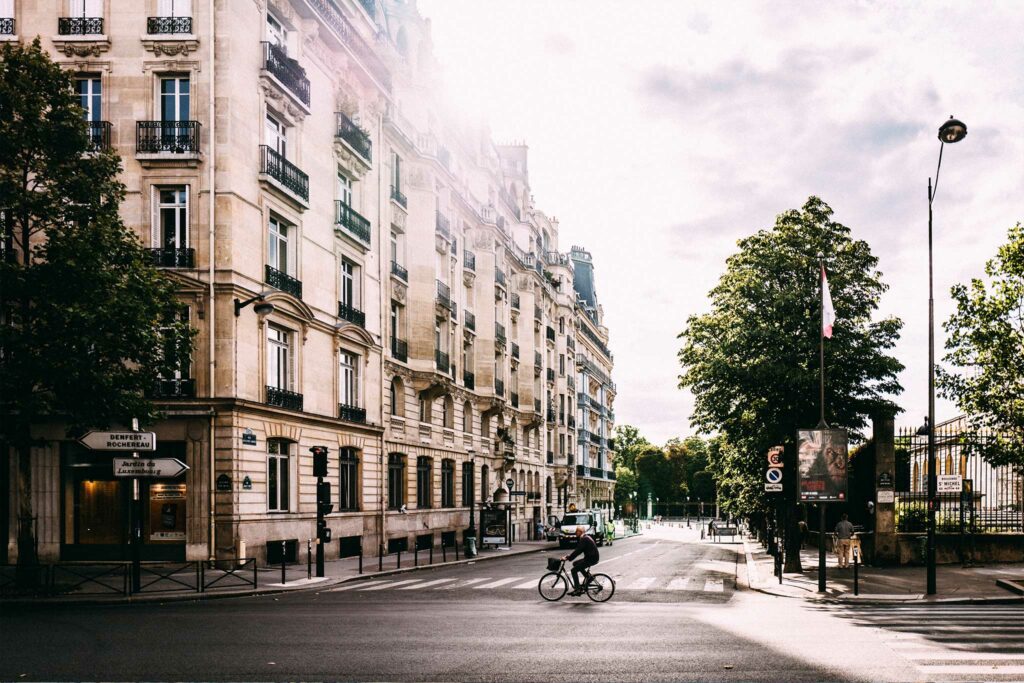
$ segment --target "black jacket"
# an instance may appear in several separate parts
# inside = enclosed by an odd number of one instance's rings
[[[582,553],[587,561],[591,563],[597,563],[599,560],[599,552],[596,544],[591,536],[585,534],[578,539],[577,547],[569,557],[570,561]]]

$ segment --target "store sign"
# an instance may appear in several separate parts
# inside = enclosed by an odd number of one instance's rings
[[[837,429],[816,429],[812,430],[797,430],[798,448],[799,495],[801,501],[815,502],[846,501],[847,492],[847,460],[848,438],[846,430]]]
[[[246,445],[253,446],[257,445],[257,441],[255,433],[251,428],[245,428],[242,433],[242,445]]]

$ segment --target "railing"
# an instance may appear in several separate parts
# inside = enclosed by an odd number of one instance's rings
[[[403,281],[408,282],[408,273],[406,269],[395,261],[391,261],[391,273]]]
[[[467,269],[475,272],[476,266],[476,260],[475,253],[468,250],[464,250],[463,257],[464,255],[464,267]]]
[[[572,429],[574,429],[576,425],[575,417],[571,415],[569,415],[567,419],[568,427]]]
[[[399,188],[395,186],[391,186],[391,199],[397,203],[404,208],[407,209],[408,205],[406,196],[401,192]]]
[[[591,432],[589,435],[589,439],[591,443],[600,446],[602,442],[602,438],[599,434]]]
[[[537,322],[542,320],[542,312],[540,306],[535,306],[534,314],[534,318]]]
[[[567,348],[571,351],[575,351],[575,342],[573,336],[566,336],[566,342]]]
[[[435,350],[435,365],[436,369],[446,374],[451,373],[451,366],[449,356],[448,354],[439,350]]]
[[[555,423],[555,412],[554,410],[549,408],[547,411],[547,422],[553,424]]]
[[[499,379],[495,379],[495,395],[500,396],[504,396],[504,384],[503,380]]]
[[[542,412],[541,400],[539,399],[534,399],[534,412],[538,414]]]
[[[512,341],[511,346],[511,354],[513,358],[518,359],[520,358],[520,348],[518,343]]]
[[[495,270],[495,281],[499,286],[504,287],[506,286],[506,276],[504,272],[500,270]]]
[[[197,121],[137,121],[136,140],[136,152],[141,153],[168,153],[179,154],[199,152],[201,124]]]
[[[449,218],[439,211],[435,211],[435,223],[436,231],[442,235],[446,239],[451,239],[450,222]]]
[[[366,409],[356,406],[339,403],[339,418],[350,422],[365,423],[366,421]]]
[[[600,468],[596,467],[590,467],[590,476],[594,478],[604,478],[604,470]]]
[[[91,145],[94,150],[109,150],[111,147],[111,140],[112,126],[110,122],[104,121],[87,121],[86,124]]]
[[[391,91],[391,79],[389,70],[372,47],[367,44],[358,34],[347,18],[340,12],[331,0],[306,0],[324,20],[355,53],[366,68],[384,87],[387,91]],[[363,0],[364,4],[370,0]]]
[[[556,337],[554,328],[550,326],[546,326],[546,337],[548,341],[554,342],[556,341]]]
[[[341,200],[335,200],[336,210],[335,223],[343,227],[354,236],[368,246],[371,242],[371,226],[370,221],[357,212],[351,207]]]
[[[547,381],[550,382],[554,382],[555,380],[555,372],[553,368],[547,368]]]
[[[582,465],[577,465],[577,475],[581,476],[585,476],[587,471],[587,470],[586,466]]]
[[[151,390],[152,397],[157,398],[188,398],[195,397],[195,380],[190,378],[178,378],[162,379],[162,378],[155,381]]]
[[[0,35],[14,35],[15,31],[15,19],[10,17],[0,17]]]
[[[350,305],[341,302],[338,303],[338,317],[365,328],[365,313],[362,311]]]
[[[510,398],[511,404],[513,408],[519,408],[519,394],[515,392],[510,393]]]
[[[272,287],[288,293],[300,299],[302,298],[302,282],[295,278],[269,265],[265,265],[265,282]]]
[[[610,350],[596,334],[586,324],[581,325],[581,329],[585,336],[609,359],[613,359],[614,357]]]
[[[517,293],[512,293],[511,298],[511,308],[515,310],[520,310],[520,295]]]
[[[101,17],[60,17],[58,20],[58,35],[102,35],[104,32],[104,19]]]
[[[391,341],[391,346],[392,356],[396,359],[405,362],[408,360],[408,346],[407,341],[393,337]]]
[[[152,35],[177,34],[191,34],[193,26],[191,16],[176,16],[172,17],[160,16],[160,17],[147,17],[147,34]]]
[[[546,456],[546,461],[549,465],[554,463],[554,455],[552,451],[547,451]]]
[[[194,249],[190,248],[149,248],[149,252],[152,264],[157,267],[170,268],[194,268]]]
[[[475,377],[474,373],[464,370],[463,377],[464,386],[468,389],[475,390]]]
[[[539,351],[535,351],[535,355],[534,364],[539,369],[542,365],[542,356],[540,352]]]
[[[305,71],[299,64],[297,60],[290,58],[282,48],[270,42],[263,42],[264,50],[264,68],[273,75],[308,107],[310,103],[310,84]]]
[[[467,329],[472,331],[476,331],[475,318],[475,314],[465,309],[464,314],[464,324]]]
[[[577,436],[577,443],[582,444],[586,444],[589,440],[590,432],[585,428],[583,428],[578,431]]]
[[[286,188],[304,200],[308,202],[308,175],[275,150],[267,145],[260,145],[261,159],[260,172],[270,176],[279,182]]]
[[[297,411],[303,411],[303,396],[302,394],[266,385],[266,403],[269,405]]]
[[[506,337],[505,330],[504,326],[500,323],[495,323],[495,337],[496,343],[503,345],[506,343]]]
[[[615,481],[616,479],[616,475],[614,470],[607,470],[606,474],[606,478],[610,480]]]
[[[436,302],[442,307],[450,311],[452,310],[452,303],[450,295],[450,288],[444,283],[437,279],[436,284]]]
[[[359,154],[368,162],[372,161],[372,142],[368,133],[361,128],[346,115],[342,112],[336,112],[336,137],[340,138],[346,142]]]

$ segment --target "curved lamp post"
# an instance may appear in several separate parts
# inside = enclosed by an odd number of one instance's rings
[[[936,594],[936,547],[935,543],[936,521],[937,469],[935,446],[934,329],[933,260],[932,235],[933,234],[932,207],[937,189],[944,145],[961,141],[967,134],[967,129],[964,123],[951,116],[939,129],[940,151],[936,173],[934,188],[930,177],[928,183],[928,246],[929,290],[929,348],[927,450],[928,486],[927,492],[928,498],[927,552],[926,562],[927,586],[927,595]]]

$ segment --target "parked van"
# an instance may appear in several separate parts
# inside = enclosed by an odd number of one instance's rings
[[[596,509],[565,513],[561,522],[561,534],[559,538],[559,547],[564,549],[576,545],[577,541],[575,535],[577,527],[583,527],[585,533],[591,536],[599,546],[604,545],[604,519],[605,511]]]

